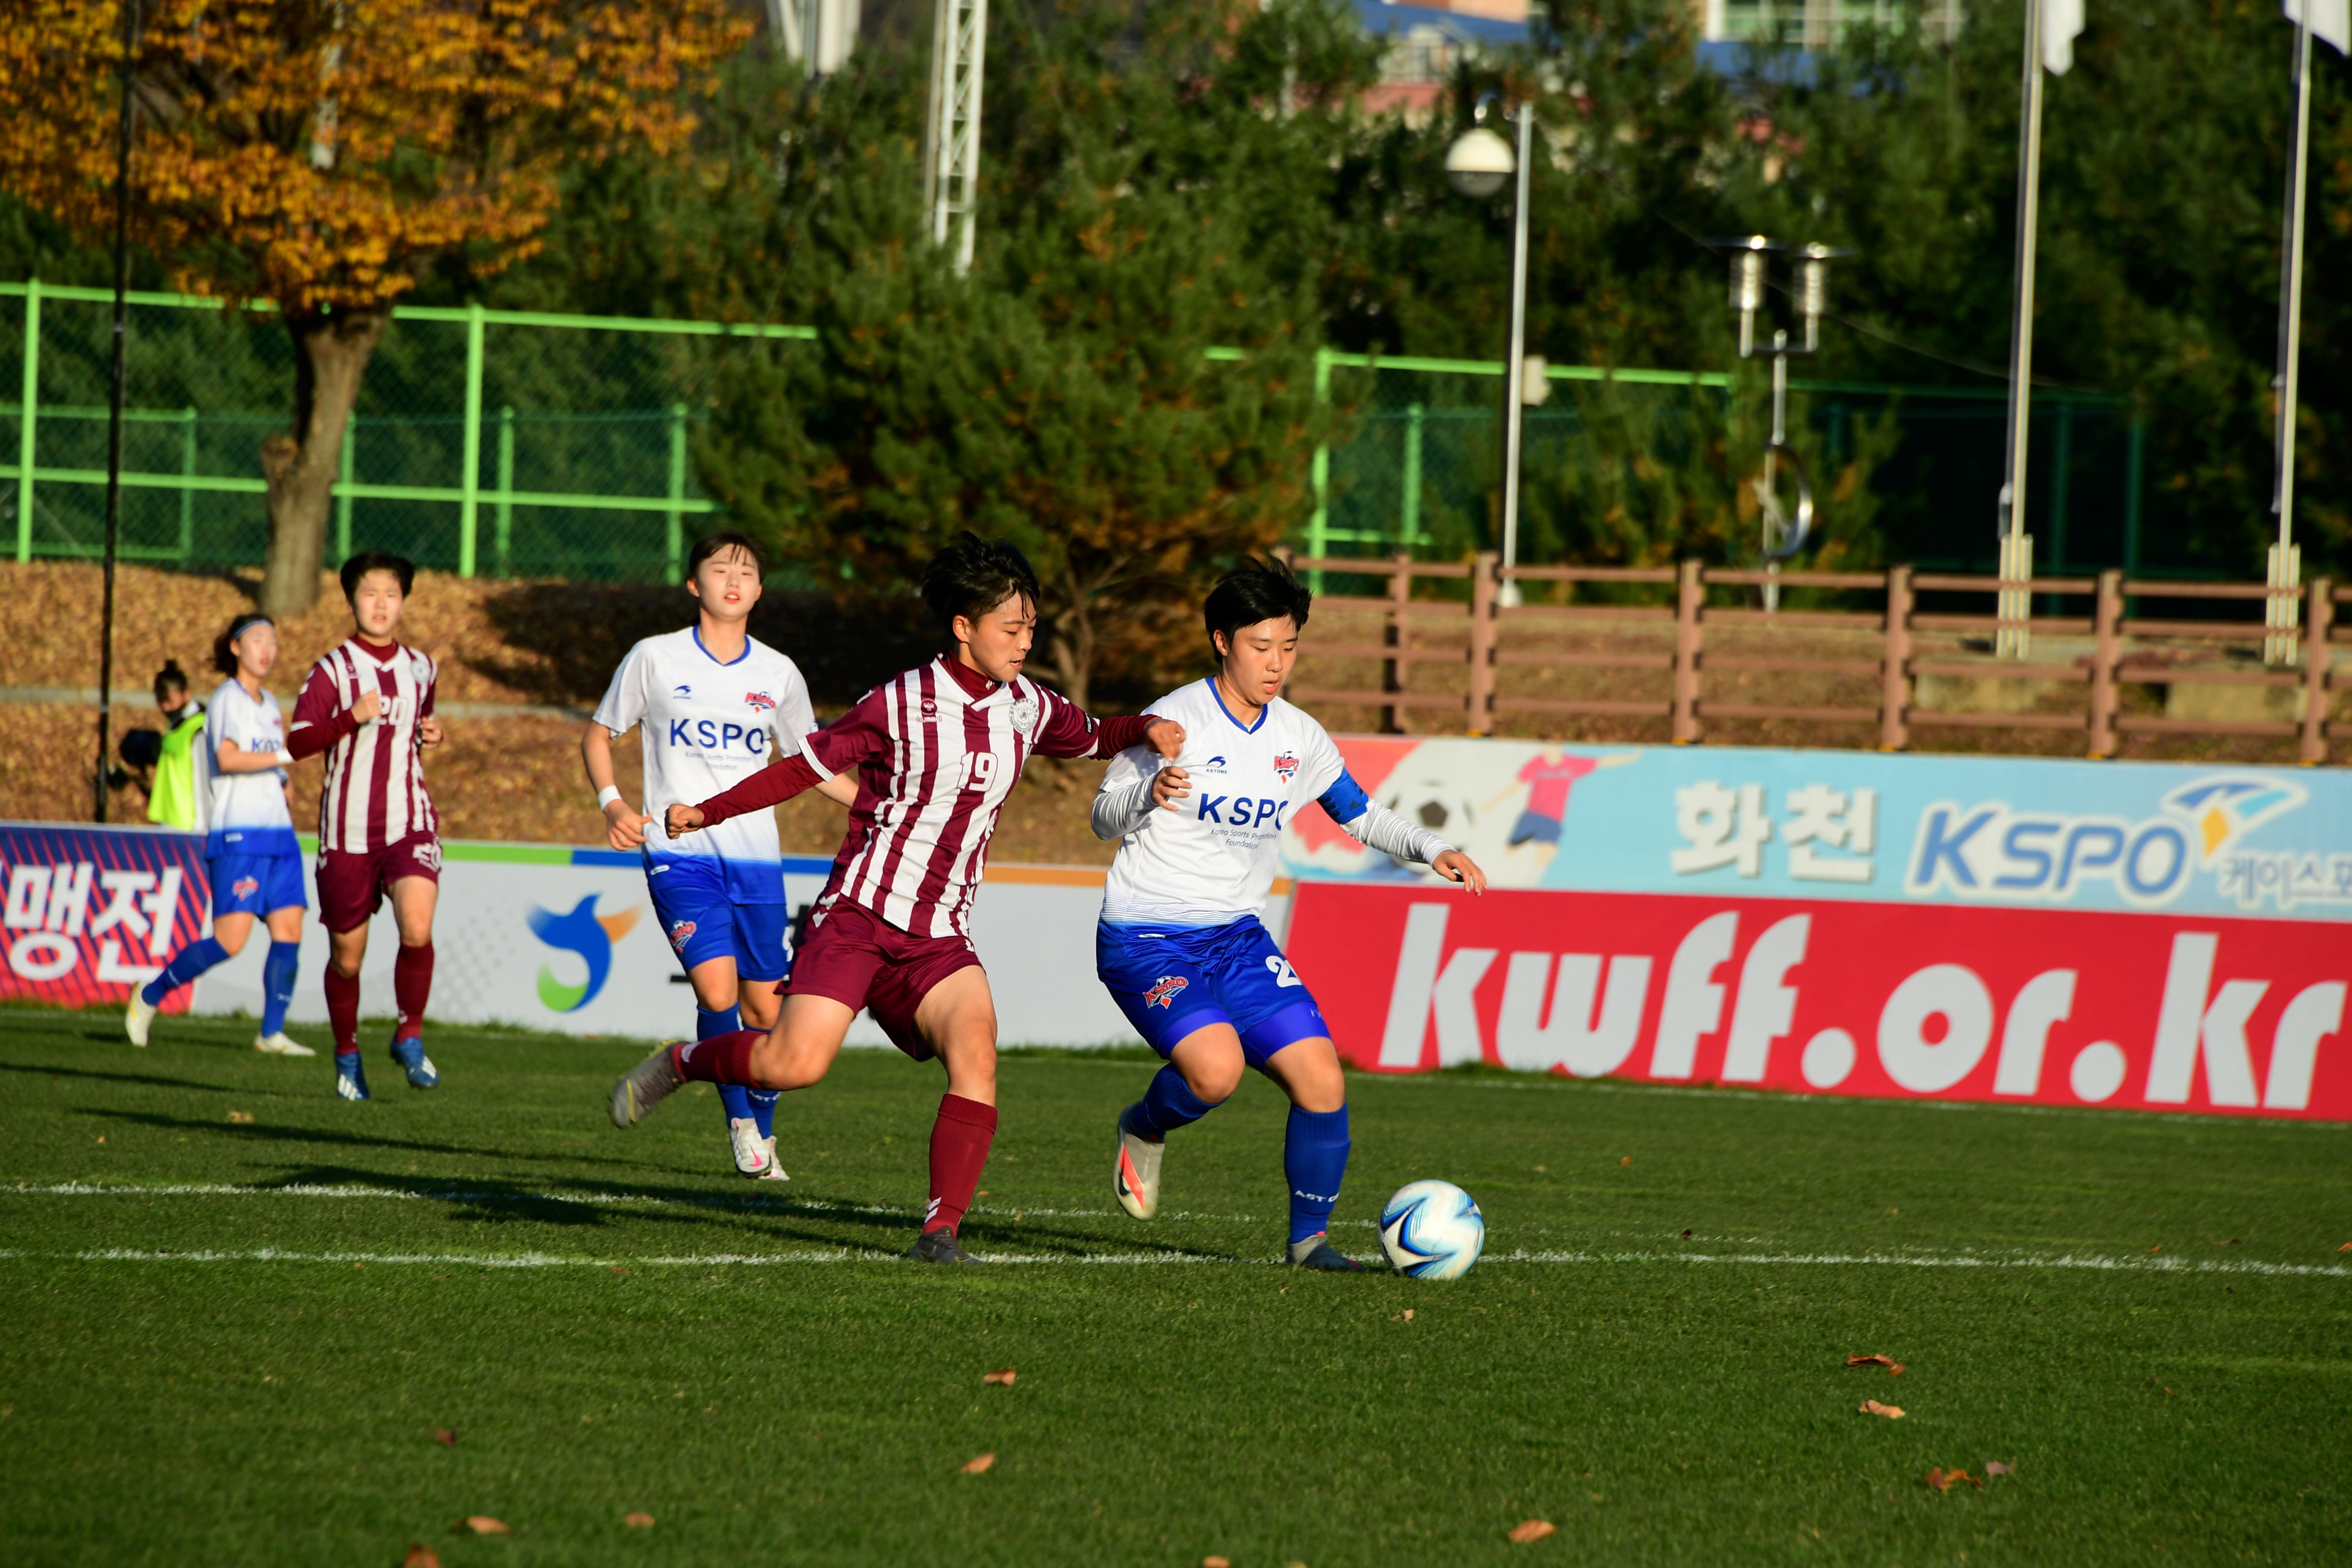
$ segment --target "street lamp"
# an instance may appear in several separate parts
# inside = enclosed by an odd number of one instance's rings
[[[1522,600],[1517,583],[1508,574],[1516,565],[1524,407],[1530,401],[1540,401],[1549,385],[1528,388],[1525,332],[1529,178],[1535,116],[1532,104],[1522,100],[1509,115],[1517,126],[1517,150],[1484,124],[1489,107],[1501,101],[1499,93],[1484,93],[1474,107],[1474,125],[1454,141],[1444,158],[1447,180],[1458,193],[1476,200],[1491,197],[1516,173],[1509,341],[1505,376],[1501,565],[1505,574],[1498,599],[1503,607],[1517,607]]]
[[[1777,573],[1780,563],[1794,556],[1809,542],[1815,517],[1813,497],[1803,461],[1786,437],[1787,360],[1818,353],[1820,320],[1826,310],[1828,262],[1848,253],[1813,243],[1799,247],[1778,243],[1760,234],[1742,237],[1711,242],[1730,251],[1729,306],[1739,317],[1739,355],[1744,360],[1769,353],[1773,365],[1771,426],[1760,477],[1751,485],[1760,510],[1760,557],[1768,573]],[[1793,251],[1798,257],[1790,290],[1802,325],[1802,345],[1790,343],[1789,331],[1775,329],[1769,344],[1759,349],[1756,340],[1756,318],[1766,303],[1768,253]],[[1794,511],[1782,507],[1777,484],[1779,468],[1785,463],[1796,478]],[[1778,609],[1778,583],[1764,584],[1764,606],[1769,611]]]

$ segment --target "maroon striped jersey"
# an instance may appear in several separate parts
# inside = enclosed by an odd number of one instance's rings
[[[1063,759],[1115,752],[1140,740],[1141,720],[1098,723],[1069,700],[1022,677],[1002,686],[942,658],[901,675],[868,692],[838,721],[803,738],[802,753],[821,778],[854,772],[859,785],[850,826],[818,907],[823,911],[845,898],[913,936],[967,936],[967,920],[1003,804],[1032,753]],[[1105,738],[1118,742],[1108,752],[1096,751]]]
[[[289,747],[299,754],[323,748],[327,760],[319,832],[320,850],[360,852],[377,849],[420,831],[437,834],[437,820],[426,789],[421,760],[420,721],[433,713],[438,668],[427,654],[398,644],[373,647],[355,637],[317,660],[299,692],[289,734]],[[381,693],[383,710],[373,722],[355,725],[350,718],[351,706],[371,687]],[[307,730],[335,737],[323,747]]]

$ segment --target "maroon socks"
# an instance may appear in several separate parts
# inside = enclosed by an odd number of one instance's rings
[[[399,945],[395,958],[394,980],[397,1017],[393,1037],[394,1041],[420,1037],[431,987],[436,951],[429,942],[422,946]]]
[[[755,1047],[769,1037],[765,1029],[743,1029],[692,1042],[678,1042],[671,1047],[672,1067],[681,1079],[759,1088],[751,1076],[751,1057]]]
[[[336,1055],[355,1054],[358,1049],[357,1036],[360,1005],[360,981],[357,975],[342,976],[330,963],[324,973],[324,992]]]
[[[998,1125],[996,1108],[950,1093],[942,1098],[929,1142],[930,1193],[923,1229],[955,1232],[971,1202]]]

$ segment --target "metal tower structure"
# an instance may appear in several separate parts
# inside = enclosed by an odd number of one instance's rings
[[[976,196],[979,174],[987,0],[936,0],[934,49],[925,150],[925,206],[933,242],[954,247],[954,263],[959,272],[968,270],[974,252]]]

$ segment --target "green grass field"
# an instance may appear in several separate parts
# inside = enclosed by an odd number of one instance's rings
[[[1142,1059],[1019,1054],[1003,1068],[1003,1130],[966,1241],[997,1266],[953,1272],[906,1263],[938,1075],[884,1052],[855,1052],[779,1118],[789,1185],[747,1184],[728,1167],[714,1100],[688,1092],[627,1135],[606,1122],[604,1092],[636,1046],[449,1029],[432,1037],[445,1088],[411,1093],[373,1048],[373,1104],[332,1100],[328,1066],[251,1055],[251,1025],[163,1019],[147,1051],[124,1046],[110,1016],[0,1011],[0,1559],[10,1563],[398,1564],[420,1542],[446,1564],[816,1563],[1180,1564],[1796,1563],[2317,1563],[2352,1561],[2352,1128],[1640,1089],[1475,1074],[1354,1082],[1356,1152],[1336,1235],[1369,1257],[1379,1199],[1409,1178],[1446,1175],[1480,1198],[1490,1225],[1486,1260],[1455,1285],[1281,1269],[1280,1098],[1262,1082],[1171,1145],[1163,1218],[1137,1226],[1109,1201],[1110,1121],[1152,1068]],[[2014,1464],[1987,1488],[1929,1489],[1929,1468]],[[1874,1352],[1908,1363],[1900,1377],[1843,1363]],[[1528,1545],[1505,1533],[1530,1517],[1559,1529]],[[468,1514],[505,1521],[509,1536],[459,1532]]]

